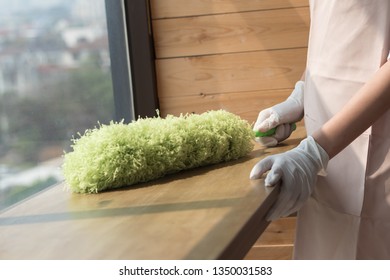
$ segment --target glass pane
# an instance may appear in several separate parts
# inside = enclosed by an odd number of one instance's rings
[[[30,195],[62,180],[61,168],[63,152],[69,150],[72,137],[101,123],[108,123],[114,117],[114,108],[104,0],[0,0],[0,210]]]

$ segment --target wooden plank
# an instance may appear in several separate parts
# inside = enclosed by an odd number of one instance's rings
[[[296,217],[288,217],[286,218],[282,218],[272,222],[269,225],[251,249],[246,255],[245,259],[264,259],[285,260],[292,259],[295,236],[296,221]]]
[[[296,219],[295,217],[287,217],[289,218],[284,218],[274,221],[270,224],[266,230],[258,240],[254,246],[260,246],[283,245],[292,245],[295,239]]]
[[[189,0],[151,0],[151,14],[153,19],[164,18],[194,16],[209,14],[229,13],[249,11],[257,10],[276,9],[292,7],[297,7],[308,6],[308,0]]]
[[[287,9],[218,15],[193,18],[184,18],[164,20],[157,20],[153,21],[154,38],[156,54],[156,58],[178,57],[211,54],[278,49],[303,47],[307,46],[309,23],[309,8],[299,8]]]
[[[157,60],[156,65],[158,93],[160,99],[171,97],[195,95],[199,95],[234,92],[263,90],[287,88],[292,88],[297,80],[301,77],[305,67],[307,48],[296,48],[298,49],[279,50],[217,55],[207,56]]]
[[[166,116],[168,114],[179,116],[180,114],[195,113],[202,113],[211,110],[223,109],[238,115],[242,118],[247,120],[251,123],[256,120],[259,112],[263,109],[267,108],[285,100],[292,91],[292,89],[282,89],[280,90],[271,90],[247,92],[238,92],[222,94],[210,94],[175,97],[160,98],[160,111],[162,116]]]
[[[279,246],[275,245],[273,246],[269,246],[253,247],[244,258],[246,260],[291,260],[293,256],[293,245],[281,245]]]

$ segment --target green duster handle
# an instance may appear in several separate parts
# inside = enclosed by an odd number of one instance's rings
[[[273,128],[265,132],[256,131],[255,136],[256,137],[267,137],[272,136],[276,133],[276,129],[278,127],[276,127],[274,128]],[[289,125],[293,126],[292,127],[292,131],[296,130],[296,125],[297,124],[293,123]]]
[[[113,123],[88,130],[78,139],[73,139],[73,151],[64,154],[63,172],[66,183],[70,190],[77,193],[97,193],[105,190],[127,186],[156,179],[165,175],[183,170],[240,158],[248,154],[253,148],[253,132],[249,123],[235,115],[222,110],[199,114],[194,114],[177,117],[171,116],[140,119],[129,124],[119,123]]]

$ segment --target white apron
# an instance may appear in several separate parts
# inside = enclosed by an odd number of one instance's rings
[[[328,175],[324,177],[319,176],[317,185],[312,196],[304,207],[298,212],[297,230],[294,255],[294,259],[390,259],[390,111],[387,111],[375,124],[329,162],[327,170]],[[359,89],[385,62],[389,54],[390,32],[390,0],[314,0],[310,2],[311,20],[305,89],[305,125],[309,136],[340,110]]]

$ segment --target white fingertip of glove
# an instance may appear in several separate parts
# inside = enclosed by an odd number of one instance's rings
[[[250,175],[250,179],[259,179],[265,172],[269,171],[265,179],[265,186],[273,186],[280,185],[280,193],[275,203],[268,213],[267,220],[271,221],[283,217],[287,216],[299,210],[311,195],[317,179],[317,174],[321,171],[326,169],[329,157],[325,150],[317,144],[313,137],[310,136],[305,139],[295,148],[286,152],[268,157],[258,162],[252,169]]]
[[[278,126],[277,127],[274,135],[270,136],[260,137],[256,137],[255,140],[261,144],[266,147],[273,147],[275,146],[289,137],[293,131],[293,126],[289,124],[282,124]]]
[[[274,147],[278,144],[278,140],[276,138],[272,137],[264,136],[266,137],[257,137],[256,136],[255,141],[261,144],[266,147]]]
[[[270,187],[275,186],[280,183],[280,181],[282,178],[283,174],[281,169],[277,168],[274,168],[270,170],[265,179],[265,185],[266,187]]]
[[[271,169],[274,162],[273,160],[274,156],[269,156],[255,164],[255,165],[252,169],[249,176],[251,180],[258,179],[266,172]]]
[[[256,131],[265,132],[275,127],[279,124],[280,124],[280,118],[277,112],[271,108],[270,108],[263,110],[259,113],[258,118],[254,126],[253,130]]]

